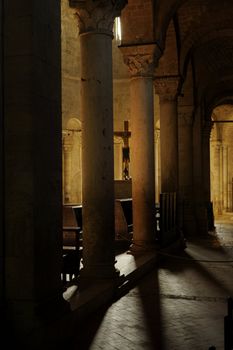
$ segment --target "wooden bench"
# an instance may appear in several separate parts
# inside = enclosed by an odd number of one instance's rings
[[[133,221],[132,202],[132,198],[129,198],[125,199],[118,199],[122,207],[124,215],[126,220],[128,233],[131,234],[132,234],[133,230]]]
[[[82,253],[82,248],[80,242],[81,227],[77,223],[75,212],[72,206],[63,206],[63,253],[62,275],[62,279],[64,286],[68,282],[67,277],[69,277],[69,282],[73,278],[78,276],[80,268],[80,261]]]
[[[157,206],[155,211],[156,219],[156,237],[160,246],[163,247],[167,246],[172,243],[178,238],[177,221],[177,200],[175,191],[170,193],[161,193],[160,196],[159,206]]]
[[[117,249],[128,249],[132,241],[133,231],[132,233],[133,228],[132,215],[132,199],[116,199],[115,202],[115,245]]]

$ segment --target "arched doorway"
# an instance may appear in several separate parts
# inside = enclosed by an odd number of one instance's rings
[[[233,185],[233,116],[233,104],[224,104],[214,108],[212,115],[213,127],[211,134],[210,144],[211,168],[211,199],[213,203],[213,208],[215,217],[218,221],[233,218],[233,193],[232,189]]]

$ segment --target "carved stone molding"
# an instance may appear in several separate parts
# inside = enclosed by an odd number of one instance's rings
[[[78,20],[79,32],[80,35],[86,33],[93,32],[104,33],[112,36],[112,32],[114,21],[116,17],[120,16],[122,10],[127,3],[127,0],[69,0],[70,7],[75,8],[75,14]]]
[[[171,101],[176,99],[178,93],[178,89],[180,81],[180,77],[178,76],[166,76],[164,77],[156,77],[154,81],[155,91],[155,93],[159,95],[160,97],[160,101]]]
[[[131,77],[142,76],[153,76],[155,68],[162,53],[159,47],[155,44],[146,44],[148,45],[141,44],[143,45],[127,46],[121,46],[120,49],[123,55],[124,62],[128,67]]]

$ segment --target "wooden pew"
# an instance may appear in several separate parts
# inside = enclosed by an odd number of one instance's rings
[[[133,220],[132,203],[132,198],[129,198],[125,199],[120,199],[116,200],[119,201],[121,205],[126,221],[127,225],[127,229],[129,234],[132,234],[133,230]]]
[[[173,243],[178,237],[177,222],[177,200],[175,191],[170,193],[161,193],[160,196],[159,209],[157,206],[155,216],[156,214],[156,236],[159,243],[161,247],[169,246],[168,245]]]
[[[62,279],[64,286],[68,282],[67,277],[68,275],[70,280],[74,277],[78,276],[80,268],[80,261],[82,253],[82,248],[80,244],[80,240],[81,228],[78,224],[76,218],[75,212],[72,206],[63,206],[63,254],[62,275]]]
[[[115,246],[116,250],[121,251],[129,248],[132,242],[133,232],[132,211],[132,199],[130,198],[128,199],[116,199],[115,202]]]
[[[63,208],[63,262],[62,279],[65,285],[67,282],[67,276],[71,279],[79,274],[80,262],[82,255],[82,205],[77,205],[73,206],[69,205],[64,205]],[[128,249],[131,243],[133,234],[132,229],[133,229],[132,214],[132,198],[127,199],[119,199],[115,200],[115,245],[116,249]]]
[[[76,205],[71,207],[73,208],[75,214],[77,225],[80,229],[79,238],[79,243],[81,248],[82,246],[82,232],[83,228],[82,219],[82,205]]]

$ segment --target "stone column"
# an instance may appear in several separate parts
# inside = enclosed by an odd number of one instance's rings
[[[222,169],[221,164],[221,141],[215,140],[213,142],[212,140],[213,154],[212,158],[213,164],[213,173],[214,171],[212,178],[212,195],[214,207],[214,211],[216,215],[221,215],[222,213],[221,198],[221,173]]]
[[[202,144],[203,150],[202,157],[203,167],[204,193],[206,203],[210,202],[211,195],[210,176],[210,135],[212,127],[212,123],[207,121],[203,127],[202,134]]]
[[[173,77],[160,77],[155,79],[155,92],[159,95],[160,99],[160,127],[161,159],[161,192],[177,192],[178,186],[178,136],[177,113],[177,92],[179,81],[178,75]]]
[[[154,119],[153,96],[153,80],[154,62],[161,55],[157,45],[152,44],[148,45],[142,45],[127,47],[120,47],[123,54],[124,60],[128,67],[131,75],[130,89],[131,99],[131,115],[132,135],[131,140],[132,150],[131,155],[132,185],[133,211],[133,243],[130,249],[132,253],[142,252],[155,247],[155,179],[154,156]]]
[[[0,5],[0,24],[1,22],[0,29],[0,68],[1,66],[0,73],[0,170],[0,229],[0,315],[4,316],[5,310],[4,310],[6,302],[5,301],[5,272],[4,267],[5,249],[4,244],[5,238],[4,240],[5,235],[4,214],[4,200],[5,202],[4,193],[4,186],[5,188],[4,179],[4,135],[4,123],[3,119],[4,113],[4,103],[3,99],[4,93],[4,85],[3,80],[4,64],[3,66],[4,61],[3,56],[4,58],[3,46],[4,48],[4,39],[3,41],[4,36],[3,19],[4,18],[3,13],[3,3],[1,0]],[[0,318],[1,320],[5,317]]]
[[[63,178],[64,197],[63,202],[66,204],[71,203],[71,181],[72,161],[72,153],[71,153],[73,146],[73,136],[72,132],[67,132],[67,133],[63,138],[63,172],[64,180]]]
[[[214,228],[214,224],[213,207],[211,201],[211,189],[210,176],[211,172],[210,167],[210,135],[213,124],[211,121],[205,121],[205,123],[202,130],[202,151],[203,149],[202,155],[203,177],[203,182],[204,196],[207,210],[208,228],[211,232]]]
[[[7,44],[4,48],[4,153],[5,192],[4,213],[5,227],[4,248],[5,288],[4,293],[6,301],[7,315],[10,326],[10,336],[8,340],[14,339],[19,345],[29,340],[27,336],[33,336],[35,330],[40,330],[40,336],[37,343],[38,347],[44,336],[43,327],[49,323],[57,321],[68,305],[64,300],[62,294],[63,290],[61,281],[62,259],[62,144],[61,93],[61,33],[60,2],[51,0],[21,0],[17,7],[14,0],[8,0],[5,4],[4,38]],[[36,342],[25,347],[33,348]]]
[[[161,166],[160,147],[160,130],[156,129],[155,132],[154,136],[155,138],[155,195],[156,203],[159,203],[160,198],[159,198],[161,190]]]
[[[225,212],[227,212],[229,208],[228,205],[228,147],[229,146],[225,145],[223,147],[223,207]]]
[[[112,64],[112,30],[115,17],[119,15],[126,2],[121,0],[111,1],[92,0],[82,1],[70,0],[70,6],[75,8],[79,27],[81,58],[81,107],[82,129],[82,173],[83,233],[83,261],[84,267],[81,272],[81,279],[91,280],[112,278],[116,275],[114,243],[115,238],[114,229],[114,168],[113,145],[113,109]]]
[[[185,236],[194,235],[196,232],[196,224],[194,211],[193,188],[193,137],[192,133],[193,123],[193,106],[180,106],[178,110],[178,118],[179,152],[179,189],[180,199],[182,203],[183,220],[183,225],[182,225]]]
[[[197,234],[204,235],[208,234],[208,221],[206,204],[204,190],[204,182],[203,159],[203,151],[202,136],[203,126],[202,124],[203,118],[201,106],[199,106],[195,111],[194,121],[193,126],[193,177],[194,193],[193,191],[195,202],[195,216],[197,223],[198,231],[197,229]]]

